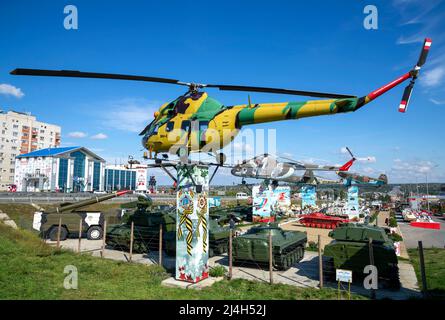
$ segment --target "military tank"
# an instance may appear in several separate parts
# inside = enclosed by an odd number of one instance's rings
[[[169,251],[168,239],[172,237],[171,233],[175,234],[176,222],[175,209],[173,206],[161,207],[153,206],[152,199],[147,195],[141,194],[138,196],[137,207],[133,214],[129,215],[125,223],[121,224],[111,225],[107,228],[106,244],[113,247],[128,250],[130,246],[131,223],[134,223],[134,229],[133,252],[146,252],[151,249],[159,250],[159,236],[160,226],[162,226],[164,248]]]
[[[273,266],[280,270],[287,270],[294,264],[300,262],[304,256],[305,246],[307,242],[307,236],[305,232],[295,231],[285,231],[276,225],[264,225],[251,228],[244,234],[233,239],[233,264],[250,263],[264,264],[269,263],[269,234],[272,233],[272,246]]]
[[[376,226],[353,223],[344,223],[328,234],[335,240],[324,247],[323,261],[324,275],[331,280],[335,279],[335,269],[342,269],[351,270],[353,273],[353,279],[360,280],[365,276],[363,272],[366,265],[370,265],[369,246],[369,239],[372,238],[372,244],[374,260],[374,264],[377,268],[379,278],[385,287],[394,288],[396,289],[400,287],[398,268],[398,260],[395,251],[394,243],[388,236],[384,229]]]
[[[48,238],[53,241],[57,240],[59,225],[59,220],[61,219],[60,241],[66,240],[70,235],[74,235],[78,236],[79,232],[80,219],[82,219],[82,236],[86,236],[90,240],[100,240],[103,236],[104,215],[101,211],[79,210],[82,208],[97,203],[108,200],[127,193],[130,191],[120,191],[114,193],[71,203],[64,203],[52,209],[46,210],[35,205],[39,210],[34,213],[33,220],[33,229],[39,232],[41,237]]]
[[[302,215],[300,218],[299,222],[305,226],[315,228],[334,229],[342,223],[348,222],[349,220],[344,218],[333,216],[327,215],[323,213],[319,212],[314,212],[314,213]]]

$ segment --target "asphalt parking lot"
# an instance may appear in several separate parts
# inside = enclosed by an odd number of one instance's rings
[[[398,224],[402,233],[406,247],[410,249],[411,248],[418,248],[418,241],[422,241],[424,248],[429,248],[433,247],[438,248],[445,248],[445,218],[437,217],[433,217],[433,220],[441,224],[440,230],[436,230],[413,227],[407,222],[398,221]]]

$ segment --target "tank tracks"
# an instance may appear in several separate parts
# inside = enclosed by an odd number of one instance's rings
[[[273,259],[274,263],[274,267],[278,269],[279,270],[287,270],[296,263],[298,263],[303,259],[304,255],[305,249],[303,244],[299,244],[295,246],[293,246],[290,248],[286,248],[282,254],[278,255],[274,255]]]

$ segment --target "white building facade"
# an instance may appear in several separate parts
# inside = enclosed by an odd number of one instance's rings
[[[36,150],[46,148],[54,148],[60,146],[61,140],[61,127],[59,126],[37,121],[35,116],[33,116],[28,113],[24,113],[12,111],[0,111],[0,191],[6,191],[11,184],[14,184],[15,176],[15,158],[20,155],[35,151]]]
[[[48,191],[69,192],[104,191],[105,160],[84,147],[66,147],[64,148],[48,148],[17,156],[15,162],[15,174],[14,183],[17,187],[17,192],[31,192]]]

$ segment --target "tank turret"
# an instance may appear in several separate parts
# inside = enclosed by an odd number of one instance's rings
[[[372,239],[373,243],[387,243],[389,244],[393,242],[388,236],[384,229],[376,226],[359,224],[353,223],[344,223],[332,231],[330,231],[329,236],[335,240],[359,242],[369,242],[369,239]]]

